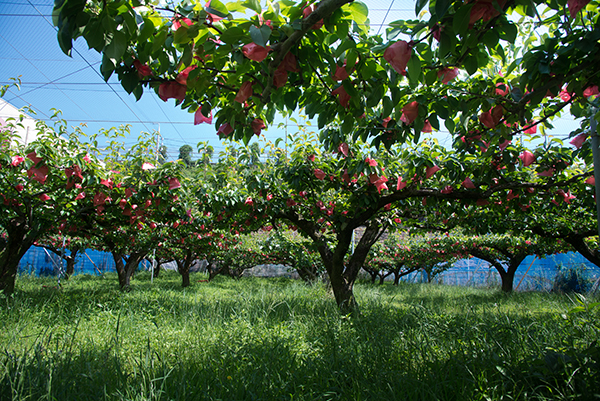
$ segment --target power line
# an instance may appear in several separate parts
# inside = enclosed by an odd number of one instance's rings
[[[145,126],[148,131],[151,130],[144,124],[136,113],[114,88],[108,84],[108,86],[114,93],[139,121]],[[92,65],[75,47],[72,48],[86,63],[98,76],[104,80],[104,78]],[[44,16],[45,21],[51,26],[56,32],[57,30],[51,22]],[[40,10],[39,10],[28,0],[28,3],[41,15],[43,15]]]
[[[388,9],[383,19],[381,25],[380,23],[379,28],[376,35],[380,35],[379,34],[381,30],[382,25],[383,26],[386,19],[394,3],[394,0],[392,0]]]
[[[87,115],[89,115],[80,105],[75,102],[65,93],[59,88],[57,87],[58,90],[82,111]],[[0,37],[20,55],[25,58],[25,56],[14,46],[1,34],[0,33]],[[50,80],[35,64],[28,60],[26,61],[31,65],[45,78],[49,80]],[[34,89],[30,91],[21,95],[22,96],[26,95],[27,94],[37,89]],[[47,84],[51,84],[52,82],[51,81]]]

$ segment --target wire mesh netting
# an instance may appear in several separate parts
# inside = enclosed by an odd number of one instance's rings
[[[572,253],[549,255],[544,258],[533,256],[527,257],[518,268],[514,281],[514,289],[520,291],[548,291],[552,289],[556,282],[558,274],[565,271],[574,271],[590,283],[600,279],[600,267],[594,265],[578,253]],[[433,278],[433,282],[450,285],[488,287],[496,287],[500,285],[500,277],[497,271],[487,262],[477,258],[460,260],[447,270]],[[32,247],[21,260],[20,269],[21,274],[30,274],[42,276],[58,276],[66,267],[59,256],[41,247]],[[115,271],[114,261],[110,253],[88,249],[78,253],[73,274],[88,274],[95,275]],[[424,282],[428,281],[426,273],[416,272],[401,279],[405,281],[416,282]],[[149,270],[151,262],[145,261],[140,265],[140,269]],[[387,278],[392,281],[392,276]],[[70,251],[66,250],[67,256]]]

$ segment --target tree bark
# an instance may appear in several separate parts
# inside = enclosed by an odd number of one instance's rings
[[[353,230],[348,229],[338,233],[338,241],[329,264],[324,262],[325,266],[330,265],[328,272],[330,276],[333,292],[338,306],[343,313],[359,314],[359,308],[353,293],[353,286],[359,272],[365,261],[369,251],[374,243],[378,240],[385,230],[377,222],[373,222],[366,226],[365,230],[347,264],[343,262],[350,247]]]
[[[112,250],[111,253],[115,262],[120,288],[123,290],[130,290],[130,281],[133,274],[141,261],[145,256],[147,252],[134,252],[130,255],[128,257],[117,250]]]
[[[0,291],[6,295],[10,295],[14,292],[16,276],[18,271],[19,263],[26,252],[33,244],[35,240],[35,235],[30,235],[31,232],[27,224],[22,221],[14,221],[13,224],[7,231],[7,239],[5,245],[0,253]]]
[[[377,212],[378,208],[372,208],[364,211],[351,222],[337,231],[335,245],[332,250],[326,238],[322,236],[319,226],[311,221],[303,219],[295,213],[278,216],[291,222],[307,235],[315,244],[330,280],[331,286],[336,302],[342,313],[359,314],[358,305],[353,293],[353,286],[359,272],[362,267],[370,249],[385,231],[387,227],[382,225],[376,220],[365,223]],[[365,230],[347,264],[346,259],[352,240],[354,229],[360,226],[364,226]]]
[[[379,285],[383,285],[385,280],[388,276],[392,274],[391,270],[386,273],[383,273],[383,272],[379,274],[380,279],[379,281]]]
[[[516,269],[511,271],[510,268],[508,271],[498,270],[500,274],[501,280],[501,288],[503,292],[508,293],[512,292],[513,290],[514,281],[514,277]]]
[[[470,251],[471,255],[487,261],[498,271],[501,279],[501,290],[506,293],[513,292],[514,278],[517,269],[527,255],[525,254],[511,254],[504,251],[504,255],[509,257],[509,261],[508,268],[505,270],[501,263],[490,255],[480,251]]]
[[[189,270],[194,259],[194,255],[190,249],[187,249],[185,259],[183,260],[176,259],[177,267],[178,267],[178,271],[182,277],[182,287],[184,288],[190,286]]]
[[[81,249],[77,248],[75,248],[71,250],[71,254],[67,256],[65,256],[66,266],[65,278],[67,279],[74,274],[74,271],[76,259],[77,255]]]

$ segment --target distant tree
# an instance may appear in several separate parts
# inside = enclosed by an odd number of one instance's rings
[[[182,160],[188,167],[192,166],[193,163],[191,157],[191,153],[193,152],[193,148],[189,145],[184,145],[179,148],[179,154],[178,158]]]

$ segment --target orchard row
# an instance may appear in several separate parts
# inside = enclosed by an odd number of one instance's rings
[[[515,270],[526,256],[577,250],[594,263],[600,264],[590,240],[595,237],[593,178],[589,168],[577,155],[579,149],[558,142],[530,150],[517,143],[493,149],[474,146],[470,152],[448,150],[429,138],[414,146],[405,144],[379,149],[360,141],[341,144],[334,152],[327,150],[311,133],[301,132],[289,138],[287,150],[265,142],[262,150],[274,156],[263,161],[252,154],[252,147],[228,146],[215,163],[204,163],[190,169],[182,160],[158,163],[150,140],[142,137],[136,146],[126,150],[117,140],[127,128],[113,129],[88,138],[78,130],[68,135],[62,122],[52,129],[40,121],[38,139],[26,146],[17,144],[9,123],[1,133],[5,146],[0,160],[2,245],[0,257],[2,291],[12,293],[20,258],[33,245],[69,249],[71,267],[77,252],[88,247],[113,253],[121,287],[126,289],[140,261],[152,255],[159,261],[176,261],[185,286],[189,284],[189,268],[196,259],[209,260],[211,276],[220,273],[238,277],[243,270],[264,263],[281,263],[295,268],[306,281],[327,274],[340,307],[353,301],[352,288],[361,267],[375,277],[395,273],[396,278],[422,268],[431,273],[458,259],[473,256],[489,261],[500,273],[503,290],[511,292]],[[101,152],[96,146],[99,139],[110,145]],[[547,160],[554,160],[551,174],[545,173]]]

